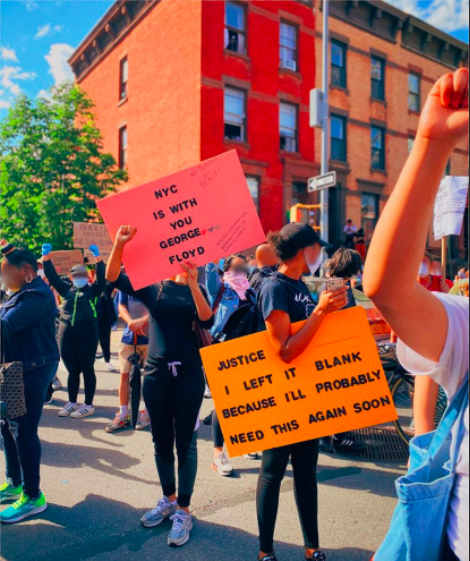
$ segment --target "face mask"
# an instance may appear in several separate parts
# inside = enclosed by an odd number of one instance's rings
[[[430,271],[429,267],[425,262],[421,263],[419,271],[419,277],[421,278],[425,278],[429,275]]]
[[[77,278],[72,280],[74,285],[77,289],[81,289],[85,287],[88,283],[88,279],[84,278]]]
[[[309,262],[306,255],[304,254],[306,262],[312,276],[319,270],[323,262],[323,256],[321,251],[320,253],[316,261],[317,262],[311,263]]]
[[[258,268],[254,266],[250,266],[249,269],[249,274],[253,274],[257,269]]]
[[[45,278],[45,274],[43,270],[42,269],[38,270],[38,273],[37,273],[39,277],[43,279]]]
[[[240,299],[247,300],[246,293],[250,287],[247,275],[244,273],[239,273],[232,271],[225,273],[224,282],[228,283],[231,288],[237,293]]]

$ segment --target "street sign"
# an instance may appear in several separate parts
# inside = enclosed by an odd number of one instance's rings
[[[308,184],[308,192],[310,193],[329,188],[336,186],[337,182],[337,172],[333,171],[326,174],[322,175],[309,179]]]

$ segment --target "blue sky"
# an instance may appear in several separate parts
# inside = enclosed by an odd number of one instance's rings
[[[114,0],[1,0],[0,5],[0,115],[4,115],[6,110],[16,95],[22,92],[34,97],[53,86],[73,76],[66,61],[75,48],[112,4]],[[469,0],[389,0],[390,4],[409,12],[464,41],[468,42],[469,24]]]

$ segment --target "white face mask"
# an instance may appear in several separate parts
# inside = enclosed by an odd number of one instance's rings
[[[425,278],[430,274],[430,270],[428,264],[424,262],[422,263],[421,263],[419,271],[419,277],[421,278]]]
[[[43,279],[45,278],[45,274],[43,270],[41,269],[39,269],[37,274],[38,274],[39,277]]]
[[[309,262],[307,257],[306,254],[304,254],[307,265],[309,267],[310,273],[313,276],[320,268],[323,262],[323,256],[321,251],[320,253],[316,261],[317,262],[311,263]]]

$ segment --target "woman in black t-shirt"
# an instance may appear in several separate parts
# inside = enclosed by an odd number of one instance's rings
[[[342,288],[334,292],[323,292],[316,308],[307,287],[301,279],[305,273],[315,274],[320,266],[323,242],[310,226],[296,223],[287,226],[278,234],[271,234],[270,242],[281,260],[280,270],[262,284],[259,302],[259,308],[265,320],[267,330],[275,350],[286,363],[291,363],[306,350],[328,314],[343,308],[347,305],[347,288]],[[257,492],[257,506],[260,536],[260,550],[259,559],[265,561],[276,561],[274,550],[274,532],[279,503],[280,488],[290,459],[292,463],[297,503],[305,542],[306,559],[326,561],[325,554],[319,549],[318,520],[318,499],[316,469],[319,451],[319,440],[313,440],[264,452]],[[297,333],[292,334],[292,323],[308,320]]]
[[[164,495],[154,509],[145,514],[141,521],[145,527],[156,527],[169,518],[174,522],[168,542],[172,546],[181,546],[188,542],[193,525],[189,510],[197,472],[197,437],[198,419],[205,388],[205,383],[195,326],[196,321],[206,330],[213,326],[213,314],[205,293],[198,283],[196,266],[189,263],[182,265],[182,274],[173,279],[135,291],[127,276],[120,272],[121,260],[125,245],[135,237],[137,230],[128,226],[122,226],[118,232],[107,270],[107,279],[124,293],[137,298],[148,308],[150,314],[148,355],[145,368],[146,372],[143,390],[144,399],[150,417],[157,468]],[[175,442],[178,456],[178,498],[176,494],[175,460],[174,451]]]

